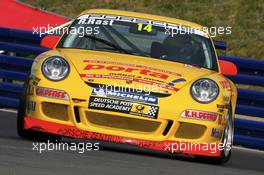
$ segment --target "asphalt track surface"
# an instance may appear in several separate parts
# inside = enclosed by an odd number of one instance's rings
[[[51,151],[40,153],[37,151],[33,151],[33,142],[31,141],[21,139],[16,132],[16,114],[8,112],[0,112],[0,175],[51,175],[49,174],[64,175],[72,174],[77,175],[92,174],[115,175],[129,175],[144,174],[148,175],[167,174],[178,174],[183,175],[187,174],[194,175],[205,175],[209,174],[220,175],[230,174],[237,175],[243,175],[241,174],[251,175],[264,174],[264,152],[246,149],[237,147],[233,148],[233,154],[231,159],[226,165],[215,165],[196,162],[191,158],[187,158],[182,156],[141,149],[130,146],[113,144],[111,143],[100,143],[100,151],[87,151],[81,154],[73,151]],[[68,142],[70,140],[65,139],[64,142]]]

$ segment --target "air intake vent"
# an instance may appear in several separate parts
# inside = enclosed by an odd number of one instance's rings
[[[78,123],[82,122],[80,120],[79,108],[76,106],[74,106],[74,111],[76,122]]]
[[[168,133],[171,127],[172,127],[173,121],[169,120],[165,129],[163,133],[163,134],[165,137]]]

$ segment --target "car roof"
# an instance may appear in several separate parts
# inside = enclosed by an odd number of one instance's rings
[[[163,21],[168,23],[172,23],[176,24],[190,27],[202,30],[202,26],[198,24],[191,22],[174,18],[167,17],[155,15],[148,14],[135,12],[124,11],[118,10],[100,9],[90,9],[92,10],[87,10],[81,13],[80,16],[82,15],[89,14],[103,14],[114,15],[127,16],[131,17],[142,18],[152,20]]]

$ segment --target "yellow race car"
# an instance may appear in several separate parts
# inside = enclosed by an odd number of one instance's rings
[[[237,71],[236,66],[230,62],[218,60],[214,44],[209,34],[199,25],[186,21],[165,17],[132,12],[99,9],[86,11],[81,14],[67,27],[62,36],[54,35],[48,35],[43,38],[41,45],[52,50],[41,54],[35,59],[24,87],[19,107],[17,127],[19,135],[24,138],[34,139],[39,138],[58,139],[62,136],[74,138],[96,139],[106,141],[133,145],[144,148],[166,151],[171,153],[195,155],[198,159],[207,159],[216,163],[223,163],[229,160],[231,153],[237,93],[235,85],[223,75],[235,75]]]

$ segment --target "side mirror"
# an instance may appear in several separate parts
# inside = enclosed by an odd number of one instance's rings
[[[48,35],[44,37],[41,41],[41,47],[52,49],[54,49],[56,45],[59,41],[61,37],[62,36],[50,36]]]
[[[222,60],[219,60],[220,69],[222,74],[225,75],[237,75],[238,71],[237,72],[237,68],[235,64],[231,62]]]

